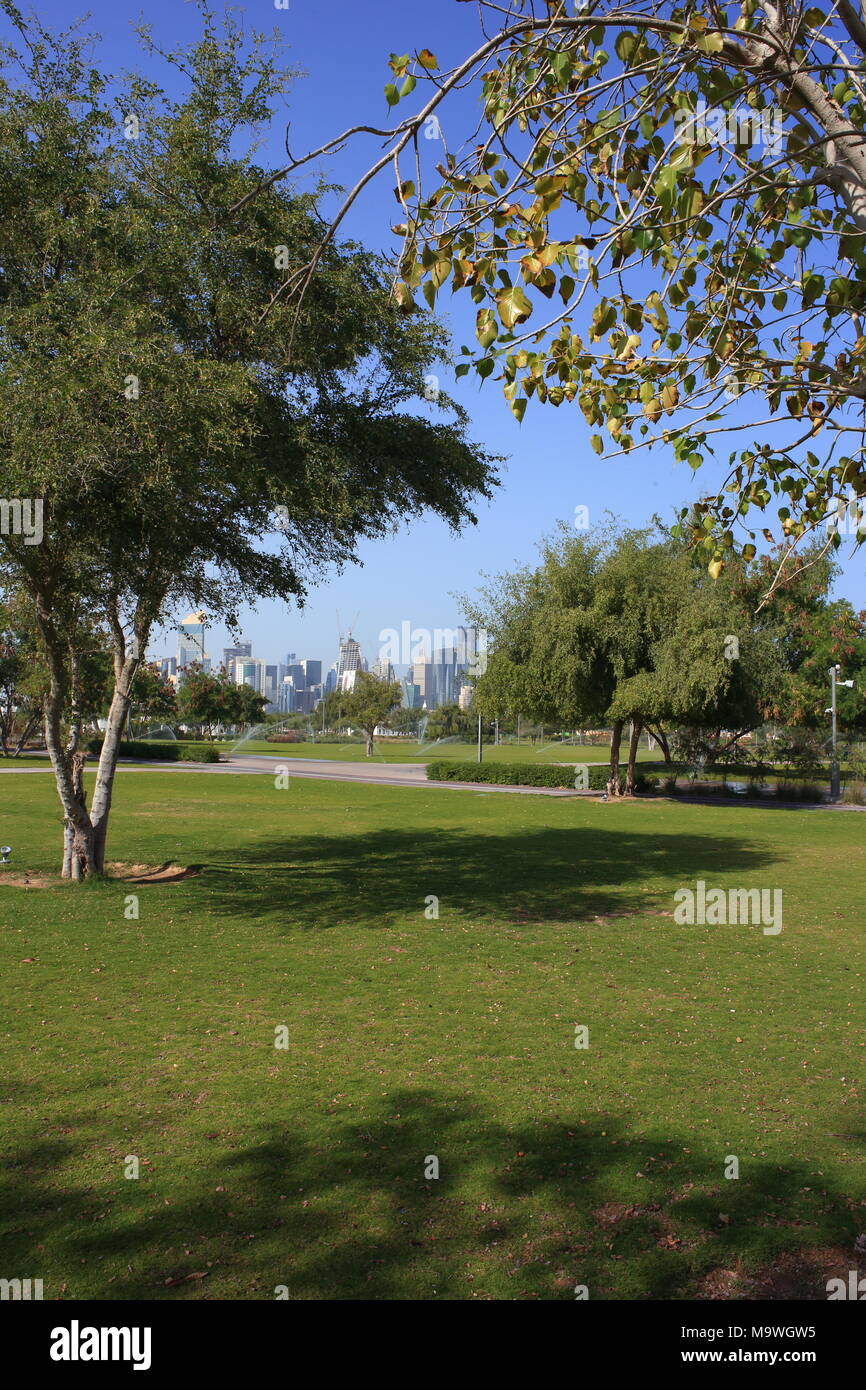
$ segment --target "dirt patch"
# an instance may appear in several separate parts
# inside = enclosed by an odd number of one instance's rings
[[[110,878],[138,884],[153,883],[171,883],[198,875],[201,871],[200,866],[182,866],[170,863],[156,866],[141,864],[127,864],[120,862],[106,864],[106,876]]]
[[[7,886],[18,888],[41,888],[50,887],[60,882],[60,879],[54,879],[41,875],[16,876],[0,873],[0,887]]]
[[[151,865],[114,862],[106,865],[106,878],[141,885],[151,883],[167,884],[200,875],[201,866],[182,866],[173,864]],[[8,875],[0,872],[0,888],[4,885],[20,889],[49,888],[62,885],[66,881],[61,878],[35,874],[31,875]]]
[[[737,1299],[749,1301],[776,1301],[799,1300],[824,1301],[828,1298],[827,1283],[832,1278],[842,1279],[847,1290],[850,1271],[857,1270],[857,1278],[862,1277],[862,1259],[858,1262],[857,1254],[838,1248],[818,1248],[784,1253],[767,1265],[747,1275],[739,1266],[712,1270],[702,1279],[695,1297],[699,1300],[718,1300]]]

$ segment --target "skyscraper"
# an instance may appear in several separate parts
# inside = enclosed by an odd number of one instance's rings
[[[304,659],[301,663],[304,674],[304,682],[306,689],[320,684],[322,679],[322,661],[314,659]]]
[[[200,611],[189,614],[178,626],[177,667],[178,671],[194,663],[210,664],[204,649],[205,614]]]
[[[258,694],[265,694],[265,664],[262,660],[255,658],[239,658],[235,664],[235,682],[239,685],[245,684],[251,686]]]
[[[252,642],[247,642],[223,649],[223,666],[230,680],[234,681],[235,673],[235,661],[240,658],[250,658],[252,654]]]
[[[347,672],[362,669],[362,662],[360,646],[350,633],[347,637],[340,640],[339,655],[337,665],[337,676],[338,680]]]

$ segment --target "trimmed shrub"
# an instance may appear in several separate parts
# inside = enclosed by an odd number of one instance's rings
[[[212,763],[220,760],[219,751],[212,743],[189,743],[177,741],[155,742],[157,741],[121,741],[119,748],[119,759],[152,760],[176,762],[181,760]],[[101,753],[103,741],[101,737],[90,739],[87,745],[88,753],[96,757]]]
[[[429,763],[426,768],[428,780],[575,789],[576,768],[572,765],[538,764],[481,763],[440,758]],[[596,766],[590,765],[588,769],[588,785],[590,790],[603,791],[607,786],[609,771],[606,765]],[[656,786],[656,779],[642,774],[636,774],[635,790],[641,792],[650,790]],[[620,783],[622,788],[626,784],[623,776]]]
[[[219,750],[210,744],[203,745],[181,745],[180,757],[181,761],[200,763],[217,763],[221,760]]]
[[[797,801],[811,803],[821,803],[824,799],[823,787],[807,781],[795,781],[779,778],[775,786],[775,795],[778,800]]]

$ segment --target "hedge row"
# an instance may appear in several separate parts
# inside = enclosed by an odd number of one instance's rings
[[[153,760],[176,762],[181,761],[212,763],[220,761],[219,749],[210,743],[193,743],[181,742],[121,741],[119,748],[120,759]],[[95,756],[100,755],[103,740],[99,738],[92,738],[87,745],[89,753]]]
[[[491,783],[501,785],[531,786],[575,789],[576,769],[574,765],[489,763],[440,759],[427,764],[427,780]],[[588,790],[602,791],[606,788],[609,777],[608,765],[578,765],[588,769]],[[640,792],[654,789],[657,779],[638,773],[635,779],[635,790]],[[622,788],[625,784],[624,776],[620,782]],[[585,787],[581,779],[580,788]]]

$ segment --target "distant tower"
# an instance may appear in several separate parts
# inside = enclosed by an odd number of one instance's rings
[[[178,626],[177,667],[179,671],[195,662],[206,664],[206,654],[204,649],[205,613],[200,611],[189,614]]]
[[[348,672],[362,670],[362,662],[360,645],[352,636],[350,632],[346,638],[341,638],[337,670],[337,681]]]

